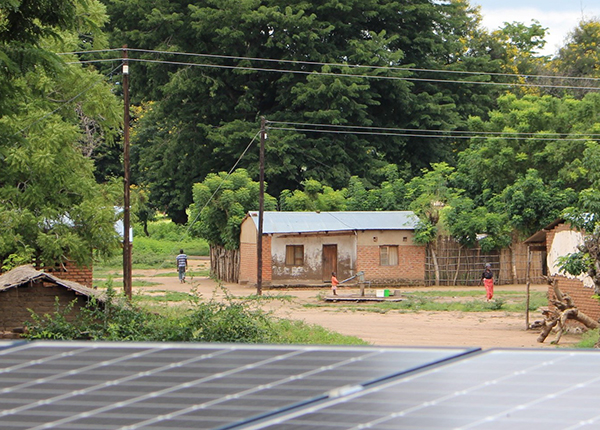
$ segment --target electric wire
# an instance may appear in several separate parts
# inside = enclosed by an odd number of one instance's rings
[[[540,141],[554,141],[558,139],[572,141],[586,141],[593,140],[589,138],[549,137],[542,137],[530,136],[524,137],[514,136],[516,137],[501,135],[497,136],[451,135],[446,136],[442,135],[420,134],[369,131],[345,130],[326,130],[290,127],[269,127],[269,130],[273,130],[292,131],[300,133],[307,132],[331,134],[348,134],[359,135],[382,136],[412,137],[423,138],[465,139],[473,139],[478,137],[485,138],[499,138],[509,140],[534,139]]]
[[[257,61],[281,63],[308,65],[340,67],[361,68],[367,68],[379,70],[406,71],[417,72],[440,73],[491,76],[514,77],[529,79],[533,78],[538,79],[548,79],[600,81],[600,78],[586,77],[562,76],[527,74],[517,74],[496,72],[447,70],[439,69],[410,67],[392,66],[383,66],[363,64],[355,64],[298,60],[277,59],[262,57],[252,57],[211,54],[196,53],[173,51],[154,50],[135,48],[116,48],[112,49],[89,51],[77,51],[69,53],[60,53],[59,55],[109,52],[120,51],[126,51],[155,54],[177,55],[194,57],[207,58],[230,59],[244,61]]]
[[[259,67],[243,66],[222,65],[207,63],[197,63],[159,60],[127,58],[132,62],[137,62],[178,65],[209,68],[218,68],[222,69],[256,71],[260,72],[283,73],[317,76],[347,77],[367,79],[404,81],[415,82],[444,83],[469,84],[480,85],[510,87],[543,88],[564,89],[589,90],[600,90],[600,87],[594,87],[567,85],[535,84],[536,83],[506,83],[482,81],[472,81],[449,79],[438,79],[407,77],[372,75],[367,75],[347,73],[323,72],[285,69],[276,69]]]
[[[160,60],[137,58],[131,57],[127,60],[131,62],[146,63],[165,64],[183,66],[226,69],[233,70],[242,70],[262,72],[295,74],[317,76],[347,77],[368,79],[385,80],[393,80],[415,82],[444,83],[482,85],[491,86],[536,88],[582,90],[595,91],[600,89],[600,87],[590,86],[545,84],[518,82],[501,82],[481,81],[450,79],[440,79],[397,76],[371,75],[347,73],[343,72],[329,72],[270,68],[249,66],[227,65],[208,63],[199,63],[179,61]],[[69,62],[66,64],[87,63],[87,64],[117,61],[123,60],[120,58],[87,60]],[[514,75],[506,74],[509,76],[530,78],[538,75]],[[492,74],[483,72],[473,72],[473,74],[483,77]],[[599,78],[580,78],[587,81],[593,81],[600,80]],[[560,77],[560,79],[579,79],[576,77]],[[416,71],[428,70],[426,69],[412,69]],[[429,71],[434,71],[434,69],[429,69]],[[446,72],[439,70],[440,73]]]
[[[267,120],[267,124],[274,124],[300,126],[320,127],[365,130],[386,131],[393,132],[397,131],[410,132],[452,133],[458,131],[446,130],[418,129],[397,128],[387,127],[362,126],[348,125],[340,125],[320,123],[310,123],[292,122],[271,120]],[[501,136],[506,134],[522,136],[531,136],[533,137],[542,135],[546,137],[551,136],[559,136],[570,135],[591,137],[592,136],[596,136],[600,137],[600,133],[592,133],[588,134],[584,133],[569,133],[547,132],[509,132],[473,131],[465,131],[461,130],[457,132],[463,134]]]
[[[184,234],[181,235],[177,241],[177,242],[181,244],[185,236],[189,234],[193,225],[197,222],[202,212],[214,198],[225,182],[231,175],[246,154],[260,134],[260,129],[254,136],[223,179],[219,185],[212,194],[205,204],[199,209],[197,214],[193,220],[189,222]],[[166,262],[162,261],[164,262],[156,269],[155,274],[164,267]],[[175,248],[172,253],[176,252]]]

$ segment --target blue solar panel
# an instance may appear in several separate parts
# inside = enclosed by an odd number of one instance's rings
[[[595,351],[563,351],[494,350],[468,356],[372,386],[351,395],[325,400],[316,405],[241,428],[279,430],[338,429],[425,430],[467,429],[482,430],[526,430],[541,429],[545,430],[590,429],[600,427],[600,411],[598,404],[600,389],[600,353]]]
[[[281,346],[206,344],[159,344],[68,342],[33,342],[0,349],[0,429],[7,430],[75,429],[79,430],[146,429],[202,429],[231,428],[278,413],[349,393],[411,371],[474,352],[466,348],[401,348]]]

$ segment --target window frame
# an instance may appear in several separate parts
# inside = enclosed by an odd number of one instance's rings
[[[286,244],[285,266],[290,267],[300,267],[304,266],[304,245],[300,244]]]
[[[379,245],[379,262],[380,266],[399,266],[399,245]],[[390,254],[390,250],[394,250],[394,253]],[[391,254],[392,258],[389,258]],[[385,256],[384,253],[384,249],[385,251]]]

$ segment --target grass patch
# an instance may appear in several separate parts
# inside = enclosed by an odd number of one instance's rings
[[[206,269],[207,270],[189,271],[186,272],[186,276],[187,278],[195,276],[198,277],[209,277],[210,273],[210,270]],[[152,275],[152,277],[178,277],[178,271],[173,271],[175,272],[159,273]]]
[[[345,302],[309,304],[305,304],[304,307],[322,307],[364,312],[385,313],[392,311],[437,311],[486,312],[502,310],[509,312],[525,312],[525,294],[518,292],[499,292],[493,300],[489,302],[482,300],[447,300],[448,297],[460,297],[469,298],[482,296],[481,292],[463,291],[458,292],[438,291],[415,292],[405,294],[406,299],[399,302],[374,302],[352,303]],[[529,310],[533,311],[548,304],[545,293],[539,292],[531,292]],[[467,293],[465,294],[453,294],[455,293]]]
[[[179,226],[168,220],[160,220],[149,224],[148,229],[150,236],[146,236],[138,225],[134,226],[132,257],[132,268],[137,269],[152,269],[170,267],[174,265],[174,260],[180,249],[184,249],[185,253],[190,256],[209,256],[209,246],[205,240],[189,236],[186,226]],[[122,255],[117,255],[109,259],[99,261],[94,265],[100,270],[120,269],[122,265]]]
[[[282,319],[270,322],[273,330],[274,334],[271,340],[273,343],[286,344],[309,344],[332,345],[365,345],[369,343],[355,336],[347,336],[327,329],[321,326],[306,323],[302,321]]]
[[[195,296],[189,293],[172,291],[161,290],[157,290],[150,294],[138,294],[133,298],[136,303],[145,302],[178,302],[191,301],[195,300]]]
[[[160,285],[159,283],[142,280],[132,280],[132,286],[135,287],[150,287],[158,285]]]
[[[583,332],[581,339],[578,343],[574,345],[574,348],[589,349],[593,349],[597,342],[599,338],[599,330],[590,330],[584,333]]]

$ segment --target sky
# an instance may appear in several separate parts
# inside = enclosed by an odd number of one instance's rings
[[[480,5],[483,18],[483,26],[490,30],[494,30],[502,26],[504,22],[512,22],[517,21],[529,25],[532,19],[536,20],[544,27],[548,28],[546,38],[547,43],[541,54],[548,55],[554,55],[563,43],[569,32],[573,30],[583,18],[587,19],[594,18],[600,19],[600,0],[470,0],[471,5]]]

